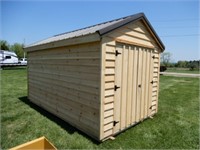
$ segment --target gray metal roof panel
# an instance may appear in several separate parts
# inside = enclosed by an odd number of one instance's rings
[[[99,30],[100,35],[106,34],[107,33],[115,29],[120,27],[133,21],[135,21],[141,18],[144,14],[142,13],[138,13],[140,14],[137,14],[129,16],[122,18],[122,19],[111,26],[108,26]]]
[[[62,40],[67,39],[78,37],[95,33],[96,32],[97,32],[101,35],[105,34],[111,31],[127,24],[133,21],[136,21],[142,18],[144,18],[149,25],[149,26],[164,49],[165,48],[164,45],[149,22],[144,14],[145,13],[139,13],[137,14],[121,18],[106,22],[95,25],[80,29],[69,32],[64,33],[60,34],[54,36],[41,41],[35,43],[27,46],[26,48],[29,47],[45,44]]]
[[[82,36],[94,33],[102,29],[112,25],[123,20],[124,19],[119,19],[117,20],[116,20],[108,22],[103,23],[96,25],[81,29],[69,32],[63,33],[64,34],[59,34],[54,36],[41,41],[35,43],[30,45],[28,45],[28,47],[37,46],[35,45],[40,45],[48,43],[62,40]]]

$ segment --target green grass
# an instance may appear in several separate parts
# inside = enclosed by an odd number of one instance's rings
[[[164,72],[169,72],[182,73],[196,74],[200,74],[199,70],[189,70],[189,68],[166,68],[168,69]]]
[[[27,86],[26,69],[17,69],[10,70],[1,70],[1,143],[2,149],[7,149],[18,145],[37,138],[41,136],[45,136],[59,149],[131,149],[199,149],[199,80],[196,78],[185,78],[161,76],[160,81],[159,109],[157,115],[155,115],[153,119],[148,119],[118,135],[114,141],[108,140],[102,143],[98,143],[83,133],[79,131],[63,121],[31,103],[27,99]]]

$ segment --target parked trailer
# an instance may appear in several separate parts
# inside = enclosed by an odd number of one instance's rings
[[[11,51],[0,50],[0,64],[18,64],[19,62],[18,58],[15,52]]]
[[[21,60],[19,60],[15,52],[11,51],[0,50],[0,66],[1,68],[12,67],[22,66],[26,66],[27,64],[26,58],[24,58]]]

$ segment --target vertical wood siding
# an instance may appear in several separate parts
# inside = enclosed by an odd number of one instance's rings
[[[158,74],[159,76],[158,67],[158,53],[151,49],[135,46],[123,44],[118,44],[116,48],[122,55],[117,56],[115,62],[116,60],[115,79],[115,84],[121,88],[114,92],[114,121],[120,121],[113,129],[113,133],[117,133],[141,121],[157,112],[158,88]],[[155,93],[154,95],[151,93]]]
[[[30,52],[28,54],[28,88],[29,86],[28,95],[30,100],[40,106],[69,123],[97,139],[99,139],[100,126],[99,119],[100,113],[99,115],[100,103],[99,97],[100,95],[99,91],[100,83],[100,42],[95,42],[97,43],[92,43],[73,46],[38,51]]]

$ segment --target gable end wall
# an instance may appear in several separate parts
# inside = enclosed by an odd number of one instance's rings
[[[114,89],[115,83],[115,60],[116,56],[115,55],[116,45],[117,41],[119,43],[131,45],[148,48],[149,49],[154,49],[153,54],[155,57],[153,63],[153,75],[152,98],[152,104],[151,115],[153,115],[157,112],[158,108],[158,102],[159,76],[160,58],[160,54],[161,50],[159,46],[147,28],[142,21],[137,21],[139,22],[131,23],[113,31],[103,36],[102,44],[104,45],[102,51],[102,59],[103,65],[101,69],[102,71],[102,82],[103,82],[101,86],[102,90],[101,97],[102,102],[101,111],[102,115],[101,120],[101,133],[101,139],[106,138],[114,134],[113,130],[114,112]]]

